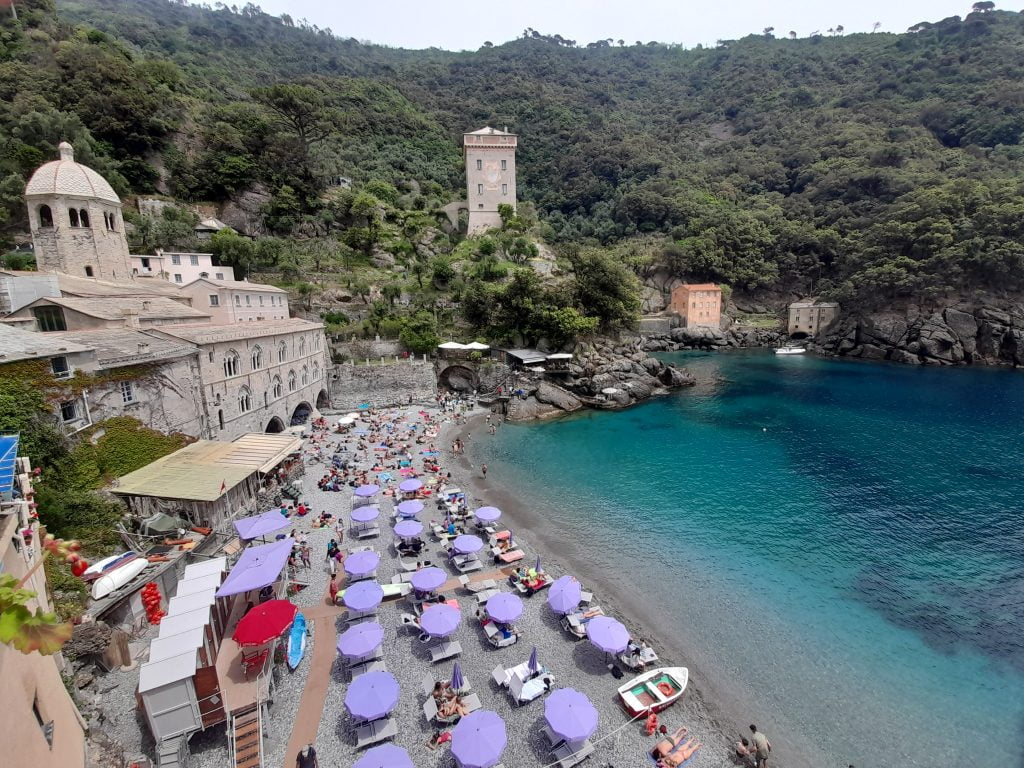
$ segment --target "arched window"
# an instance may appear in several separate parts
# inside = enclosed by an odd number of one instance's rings
[[[309,384],[309,371],[308,366],[304,365],[302,368],[301,379],[303,388]]]
[[[110,231],[117,231],[117,216],[116,212],[109,212]]]
[[[201,272],[199,275],[200,278],[209,278],[209,273],[205,272]]]
[[[80,226],[79,221],[78,210],[69,207],[68,211],[70,227],[76,227],[76,228]]]
[[[249,412],[252,408],[252,400],[251,393],[248,387],[243,386],[239,391],[238,398],[239,412],[244,413]]]
[[[87,228],[90,226],[88,213],[86,209],[79,209],[79,218],[81,226]]]
[[[284,362],[287,357],[287,348],[286,343],[283,341],[278,344],[278,358],[279,362]]]
[[[304,356],[305,352],[306,341],[304,336],[300,336],[298,350],[299,357]]]
[[[295,391],[296,387],[297,379],[295,371],[291,370],[288,375],[288,386],[289,392]]]
[[[252,369],[257,370],[262,367],[262,351],[258,345],[253,348],[251,355]]]
[[[231,377],[239,375],[240,370],[239,355],[233,350],[229,350],[225,357],[223,362],[224,372],[226,377]]]
[[[275,376],[272,383],[272,396],[276,399],[281,397],[283,393],[282,386],[282,382],[279,376]]]
[[[41,227],[51,228],[54,227],[52,209],[47,205],[40,205],[38,209],[39,225]]]

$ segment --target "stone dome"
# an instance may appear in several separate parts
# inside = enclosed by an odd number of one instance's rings
[[[99,173],[88,167],[74,161],[74,153],[71,144],[63,142],[59,145],[60,159],[46,163],[36,170],[28,182],[25,191],[25,197],[40,196],[68,196],[96,198],[111,203],[120,205],[120,199],[109,184]]]

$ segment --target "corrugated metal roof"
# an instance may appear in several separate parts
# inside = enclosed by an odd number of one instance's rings
[[[207,606],[197,610],[165,616],[161,619],[159,637],[166,637],[197,628],[205,627],[209,623],[211,606]]]
[[[203,645],[204,637],[204,628],[196,627],[174,635],[154,639],[150,645],[149,662],[154,662],[181,655],[191,650],[197,650]]]
[[[172,616],[198,610],[211,605],[215,602],[215,596],[216,588],[210,588],[206,590],[188,594],[180,595],[170,598],[168,604],[167,615]]]
[[[175,596],[191,595],[219,587],[222,580],[222,573],[215,573],[195,578],[190,578],[179,581],[176,587]]]
[[[178,681],[184,680],[193,676],[198,664],[198,655],[197,650],[193,650],[157,661],[144,664],[140,667],[139,693],[144,693]]]

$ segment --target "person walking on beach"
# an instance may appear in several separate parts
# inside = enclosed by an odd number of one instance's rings
[[[318,760],[316,751],[312,744],[307,744],[297,753],[296,762],[296,768],[318,768]]]
[[[767,768],[768,760],[772,748],[771,744],[764,733],[760,732],[754,724],[749,725],[752,735],[752,740],[755,753],[755,764],[756,768]]]
[[[329,585],[330,605],[337,605],[337,595],[339,591],[339,587],[337,581],[337,577],[333,574]]]
[[[482,476],[485,480],[486,479],[487,473],[487,468],[488,470],[486,463],[485,463],[481,465],[481,470]]]

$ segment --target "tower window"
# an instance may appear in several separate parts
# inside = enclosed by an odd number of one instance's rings
[[[51,208],[47,205],[42,205],[38,207],[39,226],[42,227],[51,228],[54,226],[53,221],[53,216]]]
[[[482,195],[483,193],[483,184],[478,184],[478,195]]]
[[[77,403],[74,401],[67,401],[60,404],[60,410],[62,421],[66,423],[74,421],[78,418],[78,412]]]
[[[476,163],[476,170],[482,170],[482,160],[477,158]]]
[[[123,403],[128,404],[135,402],[135,395],[132,381],[120,381],[120,390],[122,395]]]
[[[507,196],[508,192],[508,185],[506,184],[502,184],[502,194],[503,196]]]
[[[80,226],[78,212],[76,209],[70,208],[68,211],[70,227],[76,227],[76,228]]]
[[[79,214],[79,218],[81,226],[87,228],[90,226],[88,213],[86,209],[80,209]]]
[[[93,277],[94,275],[92,266],[91,266],[86,265],[84,269],[85,269],[85,273],[87,277]]]
[[[507,160],[503,159],[501,161],[501,170],[506,172],[507,168]]]

